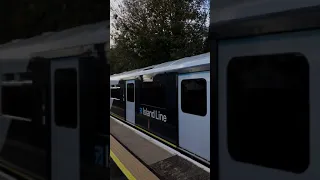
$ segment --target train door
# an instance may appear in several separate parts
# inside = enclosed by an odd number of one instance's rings
[[[128,80],[130,81],[126,81],[126,114],[126,121],[131,122],[129,123],[135,124],[135,81],[133,80]]]
[[[179,127],[179,146],[184,149],[201,157],[210,162],[210,95],[210,72],[206,71],[207,72],[200,72],[184,74],[180,74],[178,77],[178,104],[179,113],[178,111]]]
[[[51,122],[51,168],[52,180],[64,180],[69,179],[80,180],[80,146],[79,113],[78,98],[79,100],[78,71],[78,63],[77,59],[73,59],[65,60],[55,60],[51,61],[51,71],[50,69],[51,77]]]
[[[218,45],[218,85],[219,139],[219,166],[221,180],[240,179],[255,180],[253,179],[268,180],[272,179],[276,180],[285,179],[300,180],[304,179],[315,180],[320,178],[319,168],[320,164],[319,152],[320,148],[319,140],[320,134],[320,112],[318,108],[320,104],[319,86],[320,68],[318,47],[320,46],[320,30],[305,31],[259,36],[247,38],[230,40],[221,40]]]

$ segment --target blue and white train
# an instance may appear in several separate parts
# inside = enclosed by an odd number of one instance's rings
[[[112,75],[110,77],[110,87],[111,91],[110,102],[110,110],[111,116],[124,121],[170,146],[180,150],[202,162],[208,165],[210,164],[210,53],[196,55],[198,56],[189,57],[144,68]]]

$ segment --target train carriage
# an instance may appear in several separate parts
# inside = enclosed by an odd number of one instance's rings
[[[108,135],[109,129],[109,112],[104,110],[110,105],[105,105],[108,100],[100,101],[96,99],[106,99],[109,93],[108,80],[109,71],[106,56],[109,38],[109,22],[105,21],[72,28],[57,32],[44,33],[38,36],[27,39],[13,41],[0,46],[0,167],[0,171],[8,171],[23,179],[81,179],[91,179],[93,175],[89,175],[93,152],[93,146],[98,138],[98,134]],[[108,144],[108,138],[103,143]]]
[[[199,55],[148,67],[118,74],[110,75],[110,82],[111,95],[110,102],[110,111],[112,116],[128,123],[152,136],[170,146],[183,151],[186,153],[196,157],[205,164],[210,164],[210,76],[209,65],[210,53]]]
[[[319,61],[320,27],[320,2],[313,0],[294,0],[290,1],[282,0],[261,0],[241,1],[232,0],[228,1],[211,1],[211,64],[212,95],[211,102],[212,122],[211,126],[212,168],[211,176],[215,179],[226,180],[237,179],[256,180],[281,180],[285,179],[296,180],[316,180],[320,178],[319,168],[320,162],[319,154],[320,146],[319,122],[320,115],[319,106],[320,100],[319,95],[320,65]]]

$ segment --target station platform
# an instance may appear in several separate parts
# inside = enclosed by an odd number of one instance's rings
[[[11,163],[1,158],[0,159],[0,180],[44,180],[44,178],[35,175],[30,172]],[[34,175],[33,176],[32,178],[30,174]]]
[[[17,179],[1,171],[0,172],[0,180],[17,180]]]
[[[197,165],[177,154],[173,153],[142,136],[134,129],[125,123],[113,117],[110,117],[110,151],[111,157],[117,164],[120,169],[126,176],[130,180],[150,180],[154,179],[167,180],[180,180],[184,179],[197,180],[210,180],[210,169],[209,172]]]

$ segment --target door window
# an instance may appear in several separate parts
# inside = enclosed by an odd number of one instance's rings
[[[309,97],[309,68],[307,60],[304,56],[298,53],[291,53],[289,54],[280,54],[259,56],[241,57],[236,57],[231,60],[228,66],[227,77],[227,113],[228,145],[229,153],[235,160],[239,161],[298,173],[305,171],[309,164]]]
[[[127,86],[127,101],[132,102],[134,102],[134,84],[132,83],[128,83]]]
[[[205,116],[207,113],[207,83],[205,79],[201,78],[197,79],[193,79],[183,80],[181,82],[181,108],[184,113],[186,113],[201,116]]]
[[[60,126],[70,128],[76,128],[77,126],[78,112],[77,103],[78,105],[77,90],[77,73],[76,69],[73,69],[69,68],[67,69],[59,69],[55,71],[54,78],[54,98],[55,118],[55,122],[57,126]]]

